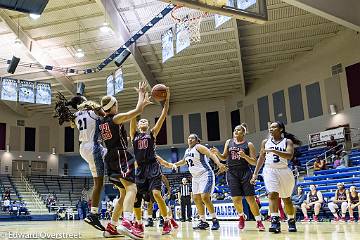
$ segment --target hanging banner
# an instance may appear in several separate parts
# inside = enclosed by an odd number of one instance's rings
[[[115,72],[114,85],[114,94],[116,94],[122,91],[123,91],[124,80],[123,77],[123,73],[121,68],[120,68]]]
[[[338,143],[345,142],[345,129],[344,127],[340,127],[340,128],[333,129],[321,132],[320,132],[309,134],[308,141],[309,139],[309,145],[308,143],[309,149],[321,148],[327,146],[327,141],[329,141],[331,136],[334,136],[334,138]]]
[[[35,83],[31,81],[20,80],[19,83],[19,92],[18,90],[19,96],[19,102],[34,103],[35,103]]]
[[[176,24],[176,53],[178,53],[190,46],[190,34],[188,28],[188,21],[183,21],[185,22]]]
[[[52,95],[51,85],[48,83],[37,83],[36,86],[36,103],[39,104],[46,104],[50,105],[51,103],[51,93]]]
[[[257,0],[237,0],[237,8],[240,9],[244,10],[257,3]]]
[[[2,78],[1,91],[1,99],[4,100],[13,101],[17,101],[18,91],[18,80],[9,78]]]
[[[114,78],[112,74],[109,76],[108,77],[106,81],[107,93],[108,96],[114,96],[115,94]]]
[[[174,56],[174,49],[173,40],[174,36],[173,35],[173,31],[171,27],[170,29],[165,32],[162,36],[162,63]]]
[[[215,14],[215,28],[217,28],[224,24],[226,22],[230,20],[232,18],[230,17],[221,15]]]

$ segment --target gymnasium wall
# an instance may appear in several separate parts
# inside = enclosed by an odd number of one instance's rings
[[[323,41],[314,48],[314,50],[299,56],[289,63],[281,66],[273,72],[268,74],[250,86],[245,97],[238,93],[223,99],[216,99],[204,101],[171,104],[166,124],[167,145],[158,147],[166,159],[171,160],[170,145],[183,150],[190,132],[195,132],[200,135],[204,142],[208,142],[208,131],[212,124],[206,116],[218,116],[219,128],[219,140],[211,141],[209,145],[217,145],[221,144],[232,135],[231,118],[231,112],[239,110],[241,122],[247,122],[249,133],[248,137],[258,147],[267,134],[266,126],[268,121],[280,120],[287,123],[287,130],[295,134],[306,144],[308,134],[343,124],[348,124],[352,127],[360,128],[360,106],[350,107],[348,86],[345,68],[360,62],[360,35],[350,30],[340,32],[337,36]],[[6,144],[10,144],[10,152],[25,149],[24,143],[25,133],[24,127],[16,127],[16,120],[25,120],[26,127],[36,127],[36,141],[35,148],[36,152],[50,152],[52,147],[56,147],[56,153],[62,155],[56,165],[60,175],[63,171],[62,169],[65,162],[69,164],[69,174],[76,175],[89,174],[86,169],[86,163],[78,156],[78,131],[74,131],[74,153],[64,153],[65,127],[59,127],[55,119],[50,116],[38,115],[27,118],[17,115],[1,102],[0,105],[0,123],[6,123]],[[146,108],[141,117],[149,119],[151,125],[155,125],[155,118],[161,114],[161,106],[156,104]],[[331,66],[342,63],[343,72],[332,76]],[[329,113],[329,104],[336,104],[339,113],[333,117]],[[2,159],[0,169],[3,174],[6,161]],[[9,160],[6,163],[9,168]],[[130,128],[127,123],[126,128]],[[182,152],[178,157],[182,157]]]
[[[52,175],[58,175],[58,161],[57,156],[51,154],[52,148],[59,149],[61,145],[58,140],[58,136],[60,136],[60,129],[57,125],[56,121],[51,118],[53,117],[46,115],[38,114],[27,117],[18,114],[8,107],[4,102],[0,102],[0,123],[6,124],[6,132],[1,137],[5,139],[4,148],[1,149],[0,154],[0,174],[12,174],[12,160],[19,160],[38,161],[47,161],[47,174]],[[17,120],[24,120],[26,126],[17,126]],[[29,136],[28,131],[29,129],[35,132],[35,136]],[[9,153],[6,152],[6,145],[9,145]],[[24,151],[26,150],[36,150],[34,151]],[[27,145],[25,140],[27,137]],[[35,145],[35,149],[31,148]]]
[[[344,124],[350,124],[350,127],[360,128],[360,110],[359,106],[350,108],[349,97],[345,68],[349,66],[360,62],[360,35],[353,31],[346,30],[338,33],[334,38],[324,40],[311,51],[303,55],[296,57],[292,62],[282,65],[273,72],[266,75],[260,80],[255,82],[248,90],[245,99],[237,98],[228,99],[225,103],[231,109],[237,105],[238,101],[242,101],[243,107],[240,108],[241,121],[254,120],[254,127],[250,128],[250,134],[248,137],[259,147],[261,140],[267,136],[267,131],[262,128],[265,120],[273,121],[278,120],[287,121],[287,130],[295,134],[306,144],[308,134]],[[342,64],[343,72],[332,76],[331,67],[340,63]],[[330,116],[329,104],[336,104],[338,115]],[[254,108],[253,113],[248,111],[247,108]],[[264,98],[268,98],[268,104],[264,102]],[[268,110],[269,116],[266,115]]]

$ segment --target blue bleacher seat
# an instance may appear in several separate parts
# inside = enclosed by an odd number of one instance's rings
[[[318,185],[317,190],[324,191],[324,190],[326,191],[331,190],[335,191],[337,188],[337,186],[335,185],[329,185],[325,186],[319,186]],[[348,189],[350,188],[350,186],[360,187],[360,183],[356,183],[352,184],[345,184],[345,188]],[[309,192],[311,188],[307,187],[305,188],[304,189],[305,192]]]
[[[345,172],[358,171],[360,170],[360,166],[355,166],[357,167],[352,167],[337,169],[326,170],[316,171],[314,173],[315,176],[329,174]]]
[[[336,184],[340,182],[349,183],[355,183],[360,182],[360,177],[356,177],[354,178],[344,178],[328,180],[312,181],[306,182],[302,182],[298,183],[298,185],[303,186],[308,186],[313,184],[318,185],[323,185]]]
[[[321,194],[324,196],[322,197],[326,198],[330,198],[335,196],[335,192],[326,192]]]
[[[321,180],[326,179],[338,178],[338,179],[342,178],[360,176],[360,172],[356,171],[351,171],[353,172],[339,173],[330,174],[322,175],[312,176],[308,177],[304,177],[304,180],[307,181]]]

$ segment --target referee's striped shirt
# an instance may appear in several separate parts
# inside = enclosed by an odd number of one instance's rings
[[[191,193],[190,186],[189,184],[188,184],[181,184],[180,191],[181,196],[190,196],[190,191]]]

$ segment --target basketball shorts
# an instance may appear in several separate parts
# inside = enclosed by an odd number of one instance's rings
[[[160,178],[160,184],[161,182],[161,177],[162,173],[161,168],[158,162],[156,161],[154,162],[139,165],[139,163],[137,169],[136,167],[135,175],[136,183],[139,184],[145,183],[146,181],[150,181],[149,187],[150,186],[151,188],[153,184],[150,183],[153,181],[158,181],[155,179]],[[152,187],[151,191],[153,189]],[[161,188],[161,183],[160,186]]]
[[[252,177],[252,171],[249,169],[243,169],[235,168],[233,169],[229,169],[226,174],[226,178],[230,191],[232,197],[241,196],[254,196],[255,194],[255,190],[254,185],[251,184],[250,181]]]
[[[108,149],[108,151],[106,155],[104,160],[107,171],[108,176],[111,178],[119,179],[120,178],[126,180],[130,182],[135,183],[135,160],[133,156],[126,150],[120,149]]]
[[[104,158],[107,152],[107,149],[103,147],[103,146],[99,144],[87,143],[81,143],[80,148],[80,154],[81,156],[88,164],[93,177],[100,177],[104,176]]]
[[[193,176],[192,179],[192,190],[193,194],[197,194],[208,193],[212,194],[214,190],[215,186],[215,177],[213,172],[211,171],[206,171],[201,174],[196,176]]]
[[[153,194],[152,196],[151,192],[141,193],[142,192],[137,192],[135,201],[134,206],[134,208],[140,208],[141,206],[142,200],[144,200],[146,202],[150,202],[151,199],[154,203],[156,201],[153,198]]]
[[[280,198],[286,198],[291,197],[294,188],[295,180],[292,171],[288,168],[280,168],[278,169],[265,166],[263,170],[263,175],[264,179],[265,187],[268,193],[272,192],[276,192],[279,193]]]

